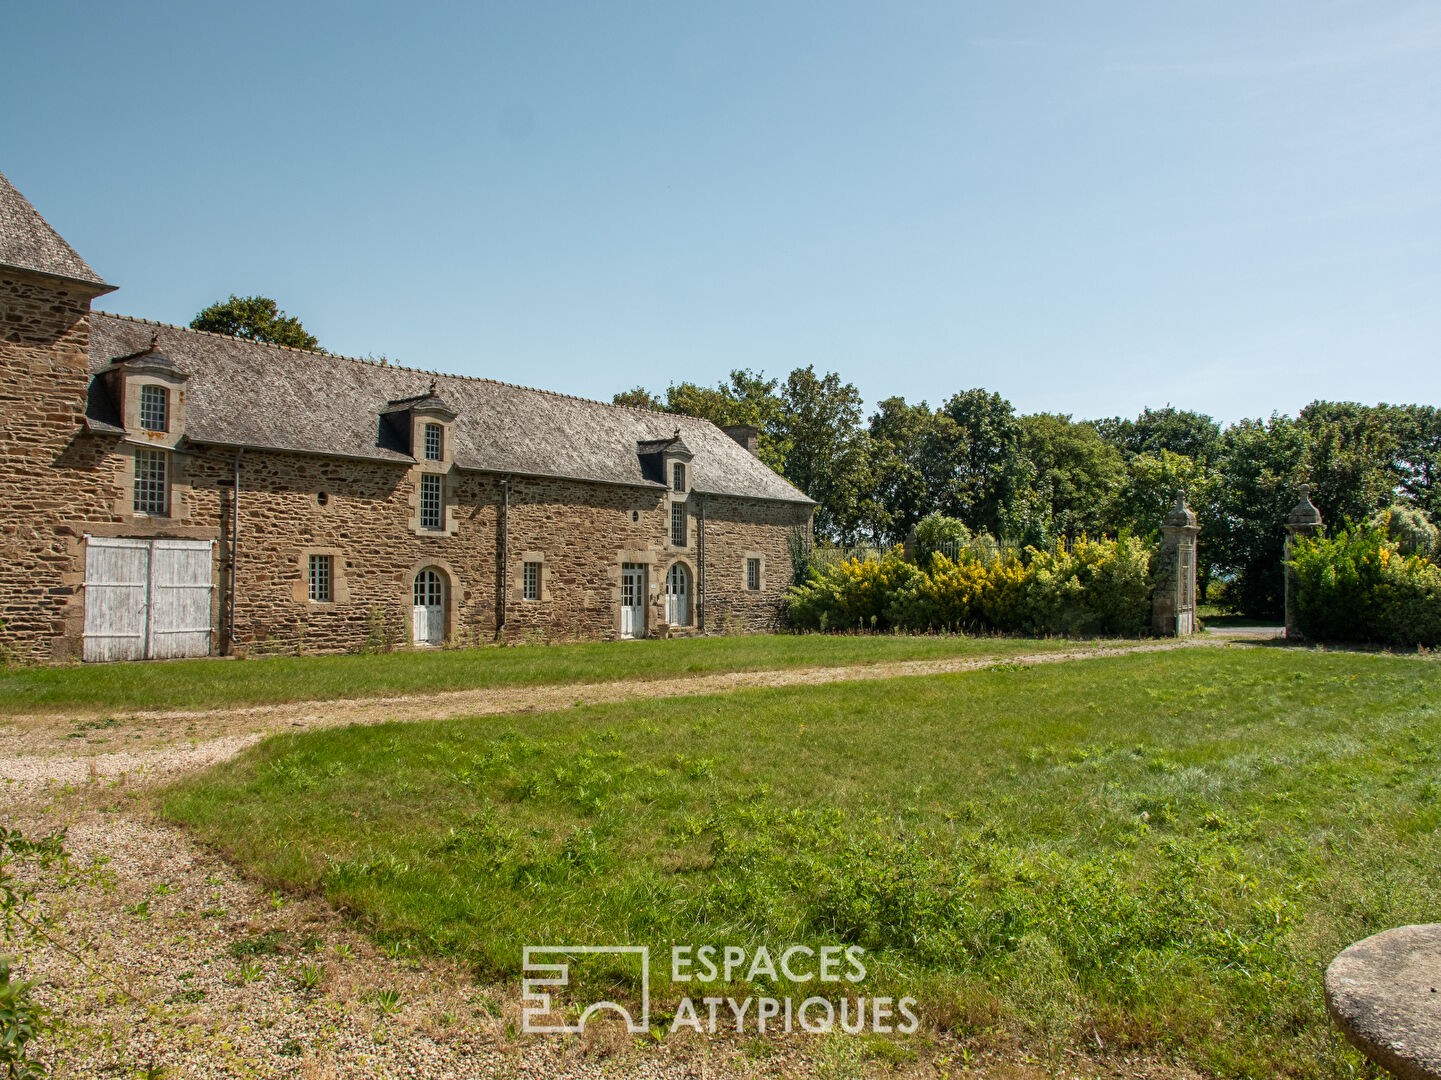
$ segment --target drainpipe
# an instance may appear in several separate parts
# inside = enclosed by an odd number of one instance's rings
[[[511,488],[511,477],[506,475],[502,484],[501,535],[499,549],[499,585],[497,601],[497,638],[504,631],[506,624],[508,601],[508,524]]]
[[[234,655],[235,637],[238,554],[239,522],[239,499],[241,487],[241,462],[244,447],[237,449],[233,469],[232,515],[230,545],[229,590],[227,618],[227,634],[226,649],[227,655]]]
[[[705,513],[706,505],[704,493],[697,493],[697,553],[699,602],[697,616],[697,629],[703,633],[705,629],[707,571],[705,558],[706,554]]]

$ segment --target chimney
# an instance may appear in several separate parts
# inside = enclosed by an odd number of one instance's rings
[[[753,456],[758,456],[758,439],[759,431],[756,427],[748,425],[735,425],[721,428],[724,432]]]

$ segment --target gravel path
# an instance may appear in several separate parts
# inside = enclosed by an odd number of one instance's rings
[[[74,785],[92,778],[113,779],[127,774],[136,783],[203,768],[229,757],[269,734],[350,725],[545,711],[628,700],[715,694],[740,689],[807,685],[958,673],[1005,665],[1035,665],[1229,644],[1228,638],[1206,637],[1125,645],[1102,645],[1029,655],[890,662],[866,665],[725,673],[679,678],[460,691],[433,695],[311,702],[192,712],[139,712],[116,716],[14,716],[0,728],[0,802],[6,791],[46,784]]]
[[[229,863],[154,817],[143,788],[153,781],[223,761],[272,731],[550,709],[636,698],[714,693],[742,687],[802,685],[975,670],[995,665],[1051,663],[1221,643],[1207,639],[1007,657],[701,676],[689,679],[454,693],[425,698],[330,702],[196,713],[138,714],[118,720],[24,717],[0,729],[0,813],[7,824],[35,835],[64,825],[78,881],[45,897],[56,919],[53,942],[20,942],[23,975],[43,980],[42,994],[66,1024],[60,1037],[43,1044],[58,1078],[141,1076],[153,1065],[169,1080],[194,1077],[452,1077],[589,1078],[906,1077],[974,1076],[1026,1080],[1054,1077],[1130,1080],[1200,1080],[1196,1073],[1163,1063],[1107,1053],[1040,1062],[1037,1050],[994,1036],[962,1044],[947,1034],[903,1047],[901,1054],[878,1054],[862,1039],[814,1036],[766,1039],[674,1037],[650,1044],[593,1025],[580,1039],[519,1036],[519,985],[479,986],[466,972],[436,961],[386,955],[358,928],[318,898],[281,896],[243,879]]]

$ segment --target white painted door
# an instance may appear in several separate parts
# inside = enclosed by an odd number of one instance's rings
[[[84,595],[84,618],[83,659],[89,661],[136,660],[145,658],[147,648],[150,566],[150,541],[129,539],[87,537]]]
[[[622,568],[621,593],[621,638],[638,638],[644,636],[645,572],[643,564],[624,564]]]
[[[666,619],[669,624],[675,626],[690,626],[690,605],[689,572],[683,564],[676,563],[669,570],[666,580]]]
[[[438,571],[431,569],[419,571],[414,582],[413,616],[412,637],[416,645],[438,645],[444,642],[444,608],[445,600],[443,579]]]
[[[83,658],[88,661],[131,660],[209,655],[211,645],[213,541],[87,537]]]

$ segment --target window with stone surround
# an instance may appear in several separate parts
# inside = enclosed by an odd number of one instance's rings
[[[522,581],[522,599],[529,601],[538,601],[541,597],[542,563],[535,561],[527,561],[523,564]]]
[[[761,587],[761,559],[752,557],[746,560],[746,588],[751,591],[759,591]]]
[[[685,503],[677,501],[671,504],[671,544],[678,547],[685,547],[687,540],[687,532],[686,509]]]
[[[677,462],[672,465],[672,476],[673,490],[676,492],[685,492],[686,488],[686,467],[684,463]]]
[[[140,448],[135,453],[134,493],[133,508],[135,513],[157,516],[167,516],[169,508],[169,456],[166,451]]]
[[[420,494],[420,524],[422,529],[437,531],[443,529],[443,477],[438,474],[428,473],[421,475]]]
[[[142,429],[150,431],[165,432],[169,431],[169,393],[166,388],[154,385],[144,385],[140,387],[139,410],[139,418]]]
[[[333,581],[333,557],[326,554],[311,554],[308,561],[309,579],[309,598],[312,602],[329,603],[334,600]]]
[[[444,428],[438,423],[425,423],[424,428],[424,459],[431,461],[441,461],[443,456]]]

